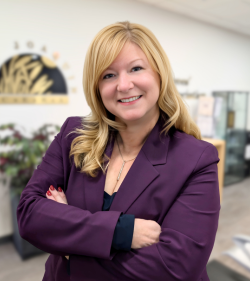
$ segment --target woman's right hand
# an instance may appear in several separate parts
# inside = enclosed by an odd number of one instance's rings
[[[134,222],[134,229],[132,242],[131,247],[133,249],[137,249],[141,248],[146,247],[159,242],[159,238],[161,231],[161,226],[156,222],[152,220],[148,220],[140,219],[136,218]]]

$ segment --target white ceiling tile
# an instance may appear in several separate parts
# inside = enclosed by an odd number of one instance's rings
[[[137,0],[137,1],[146,3],[147,4],[155,5],[156,3],[164,1],[162,0]]]
[[[186,14],[190,12],[192,12],[192,8],[188,6],[181,5],[180,3],[173,1],[161,1],[163,2],[159,2],[155,5],[157,6],[168,10],[177,12],[182,14]]]
[[[234,1],[226,4],[219,5],[213,8],[209,8],[204,11],[205,12],[208,14],[210,14],[223,18],[229,19],[234,19],[241,16],[242,15],[249,15],[250,18],[250,6],[248,3],[241,1]]]
[[[171,2],[175,2],[181,4],[181,5],[191,7],[197,9],[203,9],[212,8],[222,4],[225,4],[231,2],[237,2],[241,0],[171,0]],[[170,0],[165,0],[165,2],[169,1]]]
[[[236,18],[238,19],[233,19],[231,20],[243,27],[249,27],[249,32],[250,30],[250,18],[249,14],[244,14],[246,15],[242,15],[239,17]]]
[[[183,15],[202,21],[238,32],[243,34],[250,35],[250,0],[136,0],[138,1],[153,5],[166,10],[179,14]]]
[[[239,26],[238,26],[237,30],[239,30],[237,31],[243,34],[249,35],[250,37],[250,31],[249,27],[247,28]]]

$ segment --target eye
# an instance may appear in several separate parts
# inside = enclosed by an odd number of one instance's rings
[[[133,70],[138,71],[142,69],[142,67],[138,66],[134,67],[132,69],[132,72],[135,72]]]
[[[108,79],[112,77],[114,76],[111,76],[115,74],[107,74],[102,78],[104,79]]]

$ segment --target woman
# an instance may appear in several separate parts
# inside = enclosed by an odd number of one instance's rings
[[[206,265],[212,250],[217,229],[220,206],[217,166],[219,160],[216,148],[211,144],[201,140],[200,131],[191,118],[180,96],[175,87],[168,58],[155,36],[145,27],[127,22],[121,22],[107,26],[96,35],[87,53],[84,66],[83,83],[86,99],[92,113],[86,117],[69,117],[64,123],[59,134],[54,139],[24,190],[17,211],[18,224],[21,236],[37,247],[51,254],[45,265],[44,281],[56,280],[168,280],[186,280],[190,281],[209,280],[206,271]]]

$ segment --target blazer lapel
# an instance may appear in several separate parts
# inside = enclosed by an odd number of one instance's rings
[[[131,205],[150,184],[152,182],[159,176],[159,172],[155,169],[155,165],[165,164],[167,159],[167,155],[169,143],[169,135],[164,136],[164,132],[160,137],[160,132],[163,127],[163,119],[159,117],[158,121],[150,133],[142,148],[136,158],[121,185],[110,207],[110,211],[121,211],[125,213]],[[100,170],[96,178],[84,175],[84,183],[85,203],[86,209],[93,213],[102,210],[106,175]],[[108,142],[105,152],[109,157],[111,156],[114,144],[114,138]]]
[[[159,176],[159,172],[155,169],[155,165],[165,164],[167,159],[167,155],[169,143],[169,138],[168,133],[165,137],[163,132],[160,138],[160,132],[163,128],[163,121],[160,116],[158,120],[148,137],[138,155],[127,174],[120,187],[111,205],[110,210],[113,211],[122,211],[124,214],[133,203],[150,184]]]

